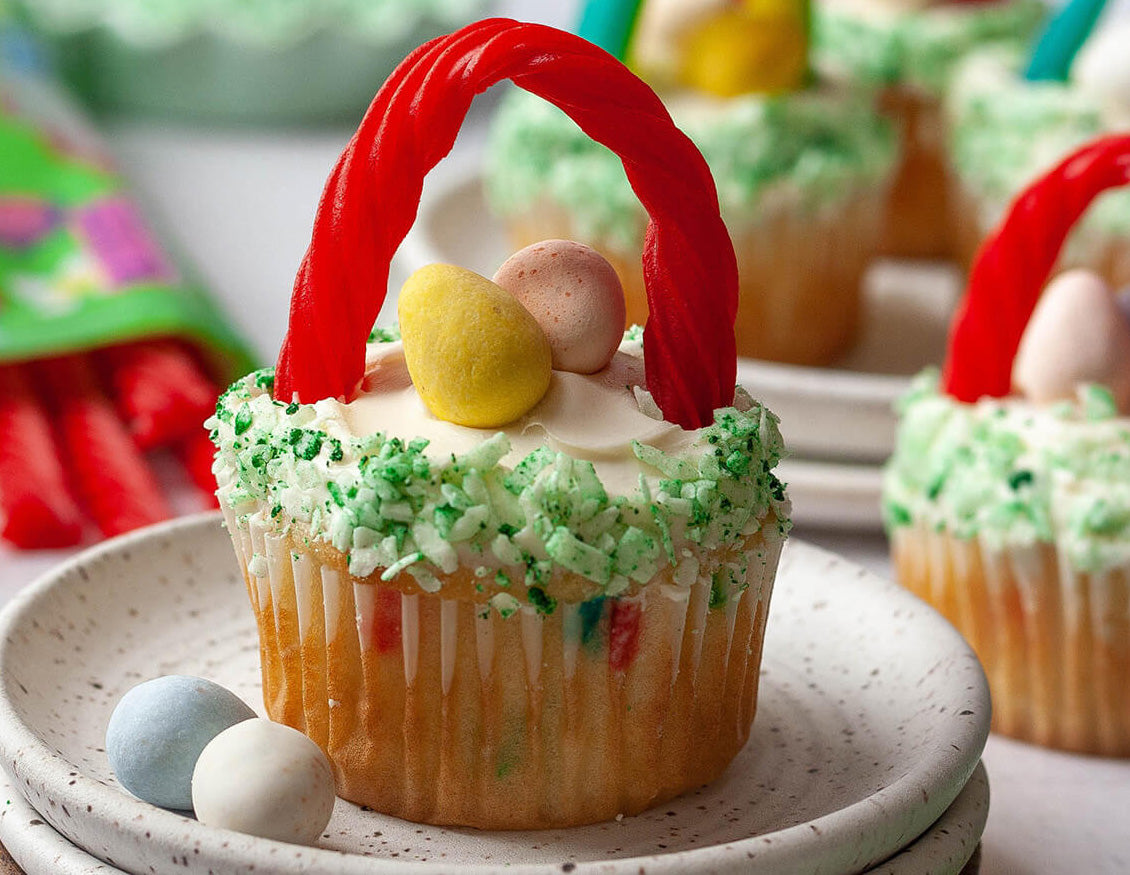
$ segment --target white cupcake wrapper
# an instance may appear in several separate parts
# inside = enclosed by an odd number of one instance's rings
[[[940,610],[965,636],[983,662],[993,695],[993,727],[998,732],[1053,747],[1111,755],[1130,755],[1130,699],[1124,691],[1130,664],[1130,569],[1118,567],[1094,574],[1077,569],[1053,545],[1041,542],[1003,547],[984,538],[961,540],[923,527],[898,529],[893,535],[893,553],[901,582]]]
[[[746,586],[734,586],[724,606],[710,608],[711,578],[705,574],[688,587],[656,582],[632,595],[583,605],[562,603],[547,617],[527,604],[505,619],[489,605],[429,594],[406,593],[371,581],[343,581],[339,572],[275,532],[275,523],[263,512],[241,517],[225,514],[259,620],[266,705],[272,717],[299,727],[325,748],[338,767],[339,788],[346,797],[413,820],[517,828],[586,822],[640,810],[714,777],[745,742],[754,713],[764,623],[782,540],[765,538],[749,561]],[[404,751],[372,768],[382,776],[381,796],[366,796],[374,774],[350,775],[348,763],[357,763],[358,728],[369,720],[382,727],[359,735],[393,737]],[[502,780],[507,728],[518,719],[522,726],[515,758],[523,772],[510,785]],[[593,727],[605,732],[596,743],[600,777],[574,773],[568,761],[591,744]],[[443,726],[444,745],[429,747],[420,723]],[[483,752],[463,749],[449,739],[470,735],[482,740]],[[443,784],[443,774],[466,776],[464,789]],[[577,781],[575,793],[562,795],[561,782]],[[388,780],[391,768],[403,771],[399,779]]]

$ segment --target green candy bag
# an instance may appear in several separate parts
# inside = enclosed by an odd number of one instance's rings
[[[255,365],[247,347],[198,284],[184,275],[165,253],[132,200],[98,136],[49,75],[33,43],[5,19],[0,8],[0,362],[21,361],[152,337],[177,337],[190,341],[202,352],[222,385]]]

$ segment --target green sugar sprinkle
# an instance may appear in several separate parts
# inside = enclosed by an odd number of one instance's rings
[[[272,373],[267,369],[236,382],[219,400],[216,416],[207,422],[217,446],[223,500],[242,518],[268,506],[280,525],[295,521],[348,556],[350,574],[362,578],[378,571],[384,581],[406,572],[426,591],[436,591],[443,576],[466,564],[469,550],[480,587],[493,592],[489,604],[502,616],[511,616],[521,603],[507,589],[522,580],[529,604],[545,615],[556,610],[549,583],[562,570],[590,580],[594,594],[613,597],[650,580],[664,567],[679,565],[676,543],[714,549],[750,536],[772,514],[782,537],[788,530],[788,508],[783,488],[771,471],[784,452],[775,416],[740,393],[739,406],[717,410],[714,424],[702,430],[701,440],[677,456],[637,441],[631,446],[644,471],[637,488],[625,495],[609,495],[591,463],[541,446],[509,467],[502,462],[511,449],[505,433],[489,434],[466,454],[427,456],[428,440],[406,440],[382,433],[350,438],[325,433],[325,413],[316,405],[274,403],[268,394]]]
[[[1081,386],[1077,400],[1041,406],[1012,399],[984,399],[976,404],[962,404],[937,391],[937,372],[931,371],[919,376],[899,405],[901,416],[895,451],[884,472],[883,517],[889,532],[914,525],[963,539],[978,538],[985,547],[997,550],[1051,542],[1080,571],[1097,572],[1130,562],[1130,432],[1106,387]]]

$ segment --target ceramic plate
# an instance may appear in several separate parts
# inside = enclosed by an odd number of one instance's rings
[[[944,814],[920,837],[889,860],[868,871],[866,875],[958,875],[973,856],[984,829],[989,804],[989,785],[984,766],[980,763],[968,783]],[[27,875],[109,875],[125,871],[102,862],[71,843],[52,828],[23,798],[0,770],[0,792],[6,799],[0,814],[0,841]]]
[[[498,833],[426,827],[378,815],[340,801],[318,849],[289,846],[211,828],[139,802],[115,785],[103,749],[103,729],[116,700],[136,682],[165,673],[197,674],[217,680],[258,705],[257,644],[243,585],[217,514],[157,526],[101,545],[50,573],[13,600],[0,617],[0,744],[4,767],[31,804],[64,836],[101,859],[127,869],[158,872],[306,872],[312,864],[341,873],[401,872],[406,861],[421,875],[452,871],[485,873],[503,865],[512,873],[603,872],[861,872],[909,844],[944,812],[970,778],[987,736],[990,711],[986,681],[974,655],[938,614],[899,588],[823,551],[795,542],[785,551],[769,625],[760,706],[750,742],[721,780],[643,815],[588,827],[532,833]]]
[[[857,345],[832,368],[810,368],[746,359],[739,360],[740,382],[781,417],[783,434],[794,453],[815,458],[875,462],[886,458],[891,452],[896,421],[891,405],[909,387],[909,377],[928,365],[942,362],[949,317],[961,285],[957,270],[934,263],[879,262],[865,280],[863,317]],[[446,171],[427,188],[415,225],[400,253],[405,267],[412,269],[431,262],[455,263],[490,276],[511,252],[503,227],[485,205],[481,179],[473,164],[466,162]]]
[[[23,871],[29,875],[110,875],[123,871],[99,860],[73,844],[57,832],[23,797],[4,775],[0,775],[0,792],[3,796],[3,805],[0,809],[0,842]]]

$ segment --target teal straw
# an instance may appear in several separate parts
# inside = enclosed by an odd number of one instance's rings
[[[604,49],[621,61],[625,60],[626,53],[639,11],[643,0],[587,0],[583,8],[577,30],[578,35]]]
[[[1072,63],[1076,55],[1088,38],[1105,5],[1105,0],[1071,0],[1049,21],[1037,42],[1024,78],[1031,81],[1067,81]]]

